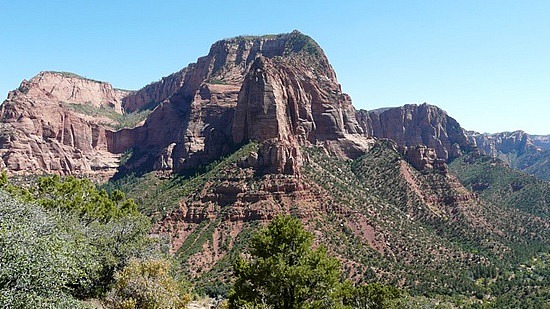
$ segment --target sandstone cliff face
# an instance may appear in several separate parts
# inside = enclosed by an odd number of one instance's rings
[[[105,128],[112,120],[106,117],[88,115],[79,112],[79,106],[108,110],[114,113],[121,113],[121,100],[128,92],[113,89],[109,84],[90,80],[68,73],[42,72],[29,81],[23,81],[19,88],[9,93],[8,97],[0,107],[2,125],[0,135],[0,167],[7,168],[10,172],[23,173],[97,174],[112,175],[117,167],[117,156],[108,152]]]
[[[154,82],[127,96],[122,99],[122,105],[125,112],[133,112],[145,109],[152,109],[158,105],[161,102],[168,98],[179,90],[183,85],[187,70],[185,68],[168,76],[164,77],[159,82]]]
[[[368,112],[363,110],[358,111],[356,115],[357,119],[367,136],[392,139],[400,146],[411,146],[422,145],[434,149],[438,159],[451,160],[461,155],[463,151],[469,150],[471,146],[463,130],[455,119],[447,115],[446,112],[435,106],[424,103],[420,105],[410,104],[400,107]]]
[[[59,72],[41,72],[29,81],[23,81],[18,89],[9,93],[7,100],[12,100],[20,98],[23,96],[31,100],[39,101],[43,103],[48,102],[54,104],[62,103],[87,104],[96,107],[107,106],[119,113],[122,113],[122,98],[131,92],[115,89],[108,83],[91,80],[71,73]]]
[[[110,151],[119,153],[131,148],[141,157],[130,162],[127,168],[163,169],[177,172],[207,164],[227,153],[237,145],[250,141],[256,141],[261,143],[256,167],[264,172],[297,174],[302,160],[298,145],[324,143],[329,150],[341,156],[356,157],[369,145],[362,136],[363,131],[355,119],[355,111],[348,96],[342,93],[335,74],[322,50],[313,40],[297,31],[290,34],[259,37],[240,37],[219,41],[212,46],[208,55],[199,59],[184,70],[183,83],[179,89],[157,107],[143,125],[134,129],[108,133]]]
[[[430,171],[437,171],[443,174],[447,174],[448,169],[444,159],[438,158],[433,148],[429,148],[422,145],[406,147],[408,146],[401,147],[400,151],[406,161],[419,171],[423,172]]]

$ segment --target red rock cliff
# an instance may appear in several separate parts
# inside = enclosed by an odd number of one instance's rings
[[[424,103],[420,105],[410,104],[400,107],[383,109],[368,112],[363,110],[357,112],[357,118],[367,136],[392,139],[400,146],[412,146],[423,145],[434,149],[438,158],[446,160],[455,158],[461,155],[462,152],[471,148],[470,144],[463,130],[457,121],[441,109],[435,106]]]
[[[105,116],[86,114],[82,109],[102,110],[121,114],[121,99],[129,93],[115,89],[109,84],[91,80],[70,73],[42,72],[29,81],[23,81],[18,89],[11,92],[0,108],[1,125],[0,132],[0,167],[7,168],[10,172],[21,173],[101,174],[111,175],[117,168],[117,156],[108,152],[105,129],[112,120]]]

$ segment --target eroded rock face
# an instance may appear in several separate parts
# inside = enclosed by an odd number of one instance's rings
[[[29,81],[24,80],[18,89],[9,93],[7,100],[16,100],[23,97],[32,100],[44,103],[48,102],[54,104],[62,103],[69,104],[85,104],[97,107],[109,107],[118,113],[122,113],[122,98],[128,95],[131,92],[115,89],[108,83],[92,80],[71,73],[59,72],[41,72]]]
[[[400,146],[411,146],[422,145],[434,149],[438,158],[446,160],[453,159],[459,156],[465,151],[470,150],[471,146],[463,130],[455,119],[447,115],[447,113],[438,107],[424,103],[420,105],[410,104],[400,107],[377,110],[369,112],[361,110],[356,114],[357,119],[367,136],[392,139]]]
[[[424,172],[433,171],[437,171],[443,174],[447,174],[448,169],[444,159],[438,158],[436,153],[434,149],[421,145],[416,146],[411,146],[407,147],[405,146],[401,148],[401,152],[403,155],[404,159],[419,171]]]
[[[143,126],[128,130],[108,133],[110,151],[119,153],[131,148],[142,156],[139,161],[130,162],[128,168],[166,169],[178,172],[207,164],[226,154],[239,145],[251,141],[261,142],[256,168],[266,173],[298,174],[302,159],[299,146],[326,143],[334,154],[349,157],[356,157],[369,146],[362,136],[363,132],[355,118],[355,111],[348,96],[342,93],[334,72],[320,47],[310,38],[298,32],[289,34],[260,37],[241,37],[219,41],[212,46],[208,55],[199,59],[185,70],[181,87],[155,109]]]
[[[12,92],[2,106],[2,133],[0,137],[2,161],[0,165],[14,171],[41,171],[66,174],[115,170],[119,154],[132,150],[133,156],[122,168],[129,171],[161,170],[171,172],[180,172],[206,165],[230,153],[244,143],[256,140],[260,145],[251,166],[262,174],[277,174],[298,175],[304,159],[299,148],[306,146],[322,147],[328,152],[341,158],[357,158],[373,145],[371,137],[391,139],[406,147],[422,145],[434,150],[438,160],[454,159],[470,145],[457,122],[437,107],[424,104],[368,112],[355,110],[348,95],[342,92],[335,73],[321,48],[310,38],[296,31],[289,34],[255,37],[239,37],[220,41],[213,44],[208,55],[185,68],[135,92],[120,91],[105,83],[90,80],[67,73],[44,72],[29,81],[24,81],[19,89]],[[125,113],[152,108],[152,112],[142,125],[131,129],[113,130],[113,120],[96,110]]]
[[[121,99],[129,93],[115,89],[109,84],[90,80],[68,73],[42,72],[29,81],[23,81],[18,89],[11,92],[0,108],[1,116],[0,159],[0,167],[5,168],[14,173],[47,173],[97,175],[107,177],[114,173],[118,165],[118,156],[107,151],[107,142],[105,130],[113,120],[99,115],[90,115],[82,112],[82,108],[96,110],[102,109],[114,113],[121,113]]]

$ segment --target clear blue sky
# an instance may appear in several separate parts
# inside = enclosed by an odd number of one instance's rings
[[[468,129],[484,132],[508,131],[522,129],[533,134],[550,134],[550,1],[469,0],[393,1],[269,1],[265,0],[247,1],[73,1],[18,1],[0,0],[0,93],[2,99],[24,79],[29,79],[42,70],[70,71],[90,78],[107,81],[119,88],[136,89],[178,70],[207,53],[211,44],[220,39],[245,34],[283,33],[297,29],[314,38],[324,49],[336,71],[344,91],[351,95],[356,108],[369,109],[413,103],[427,102],[441,107]]]

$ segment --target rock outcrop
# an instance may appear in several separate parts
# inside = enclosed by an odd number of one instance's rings
[[[446,174],[448,170],[444,159],[438,158],[433,148],[429,148],[422,145],[405,147],[402,147],[401,152],[405,160],[419,171],[423,172],[428,171],[437,171],[443,174]]]
[[[413,146],[422,145],[434,149],[438,159],[451,160],[460,156],[462,152],[471,150],[471,145],[463,130],[457,121],[441,109],[435,106],[424,103],[420,105],[412,104],[408,104],[401,107],[380,109],[380,110],[369,111],[359,110],[356,115],[358,121],[366,135],[378,138],[386,138],[394,140],[399,146]]]
[[[260,174],[299,174],[304,158],[300,151],[303,146],[317,146],[340,158],[357,158],[372,146],[373,138],[390,138],[403,147],[425,146],[426,150],[410,154],[413,161],[428,167],[442,160],[452,160],[472,147],[459,123],[439,108],[426,104],[369,111],[355,111],[349,96],[342,92],[335,73],[323,51],[315,41],[297,31],[287,34],[225,39],[213,44],[208,54],[187,67],[133,92],[117,90],[107,83],[94,81],[68,73],[43,72],[29,81],[24,81],[18,89],[12,92],[2,106],[1,166],[16,171],[59,173],[66,174],[113,170],[117,167],[117,158],[123,153],[132,154],[120,171],[144,171],[157,170],[180,172],[206,165],[230,153],[243,144],[252,141],[260,143],[258,153],[249,160]],[[154,109],[146,120],[136,127],[116,130],[112,114],[118,115]]]
[[[10,92],[0,108],[1,115],[0,142],[0,167],[5,168],[14,173],[48,173],[98,175],[107,177],[115,172],[118,162],[118,156],[107,151],[107,143],[105,129],[114,121],[101,113],[122,113],[121,99],[130,92],[115,89],[109,84],[91,80],[70,73],[42,72],[28,81],[23,81],[18,89]],[[96,111],[95,115],[85,112],[86,109]]]

